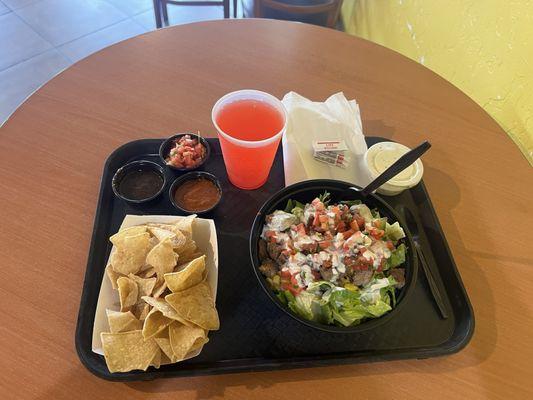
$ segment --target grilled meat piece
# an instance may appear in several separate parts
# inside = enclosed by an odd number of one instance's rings
[[[281,253],[281,246],[275,243],[270,242],[266,244],[266,246],[267,252],[270,258],[274,260],[277,260],[279,257]]]
[[[259,240],[258,249],[258,256],[261,261],[268,259],[267,244],[265,240],[261,239]]]
[[[359,286],[363,286],[367,284],[371,281],[374,271],[372,270],[354,270],[351,279],[354,285]]]
[[[324,280],[329,281],[330,281],[333,276],[333,272],[331,268],[327,268],[323,266],[321,266],[319,270],[321,276]]]
[[[390,276],[391,276],[395,279],[397,283],[396,282],[395,288],[400,289],[405,285],[405,269],[403,268],[393,268],[390,272]]]
[[[268,259],[264,261],[263,262],[259,268],[260,272],[265,276],[268,278],[271,278],[277,274],[278,270],[278,269],[274,261],[270,259]]]

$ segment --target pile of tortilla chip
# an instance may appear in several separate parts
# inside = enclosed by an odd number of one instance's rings
[[[175,224],[146,224],[123,229],[109,238],[115,247],[105,271],[113,287],[119,291],[120,311],[106,310],[110,332],[101,332],[101,339],[106,362],[110,372],[125,372],[133,370],[145,370],[150,366],[158,368],[162,365],[178,362],[185,359],[189,353],[199,350],[208,340],[208,330],[219,330],[219,321],[210,287],[205,281],[207,276],[205,256],[199,252],[192,238],[195,215],[178,220]]]

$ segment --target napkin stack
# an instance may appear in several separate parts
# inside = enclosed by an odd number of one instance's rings
[[[324,102],[314,102],[294,92],[289,92],[284,97],[282,101],[288,112],[288,126],[282,141],[286,185],[310,179],[337,179],[363,186],[367,184],[369,179],[363,161],[363,156],[367,149],[363,134],[359,106],[355,100],[347,100],[343,93],[334,94]],[[346,169],[316,161],[313,157],[313,141],[342,140],[348,148],[347,154],[350,158],[350,162]]]

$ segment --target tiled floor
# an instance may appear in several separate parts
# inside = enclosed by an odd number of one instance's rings
[[[152,0],[0,0],[0,126],[20,104],[20,103],[44,83],[66,67],[92,53],[121,40],[155,29],[155,23]],[[169,18],[171,25],[204,20],[224,18],[222,7],[169,6]]]

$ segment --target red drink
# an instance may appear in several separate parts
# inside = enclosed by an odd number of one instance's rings
[[[266,181],[280,140],[286,125],[286,115],[283,106],[279,100],[263,92],[251,90],[245,90],[227,94],[217,102],[213,109],[213,121],[217,129],[229,180],[236,186],[243,189],[255,189],[263,185]]]

